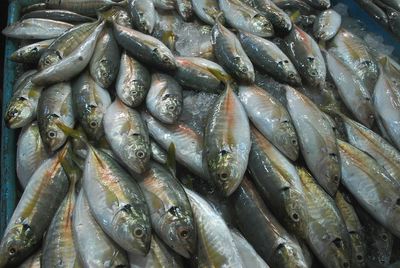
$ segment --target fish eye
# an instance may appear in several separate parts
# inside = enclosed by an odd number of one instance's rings
[[[315,60],[314,57],[307,57],[307,59],[309,62],[313,62]]]
[[[142,228],[135,228],[134,231],[134,235],[139,238],[141,238],[144,234],[144,232]]]
[[[362,261],[363,260],[363,256],[358,254],[357,257],[356,255],[357,260]]]
[[[290,216],[292,216],[293,221],[298,222],[299,221],[299,217],[297,213],[294,213]]]
[[[188,230],[185,229],[179,232],[179,236],[183,238],[187,238],[189,233]]]
[[[169,58],[168,57],[164,55],[163,57],[162,55],[162,61],[165,62],[169,62]]]
[[[136,152],[136,156],[141,159],[145,157],[146,154],[144,154],[146,153],[141,150],[140,150]]]
[[[349,268],[349,263],[348,262],[344,262],[343,265],[343,267],[347,268],[348,266]]]
[[[228,174],[226,173],[223,173],[219,174],[219,176],[222,181],[226,181],[228,178]]]
[[[387,234],[383,233],[381,236],[382,240],[387,241],[388,239],[388,238]]]
[[[248,69],[246,67],[242,67],[241,66],[240,71],[244,73],[248,71]]]
[[[9,249],[9,253],[10,255],[14,255],[16,253],[16,249],[12,247],[10,248]]]
[[[170,105],[166,108],[170,111],[174,111],[175,110],[175,106],[171,105]]]
[[[53,139],[57,137],[57,133],[54,131],[48,131],[47,133],[47,137],[51,139]]]
[[[291,141],[293,145],[297,145],[297,140],[294,139]]]
[[[97,128],[98,126],[98,125],[97,121],[91,121],[89,125],[90,125],[91,128]]]
[[[293,79],[295,76],[293,73],[289,73],[289,78]]]
[[[317,72],[315,71],[311,71],[310,74],[312,76],[317,76]]]

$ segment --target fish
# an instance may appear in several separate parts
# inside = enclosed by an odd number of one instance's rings
[[[263,202],[255,187],[247,177],[242,182],[238,189],[229,199],[236,224],[243,235],[261,257],[272,267],[307,267],[303,253],[298,241],[285,230],[269,210]]]
[[[66,10],[38,10],[32,11],[23,15],[20,20],[22,20],[30,18],[38,18],[49,19],[58,21],[62,21],[70,23],[76,23],[91,22],[95,20],[96,19]]]
[[[55,38],[59,36],[63,33],[74,26],[69,23],[54,20],[38,18],[29,18],[24,20],[16,22],[8,26],[2,30],[2,34],[9,38],[19,39],[38,40],[45,40]]]
[[[151,137],[165,150],[167,150],[172,142],[175,145],[176,161],[186,167],[194,174],[205,180],[209,180],[209,177],[207,165],[203,161],[204,139],[203,135],[195,131],[185,123],[178,122],[177,124],[171,125],[164,124],[157,120],[145,111],[140,114],[146,123]]]
[[[35,121],[30,124],[26,126],[22,129],[18,139],[17,145],[16,158],[16,170],[17,176],[21,186],[25,188],[29,181],[32,175],[36,170],[49,156],[45,148],[39,132],[38,123]]]
[[[38,106],[37,119],[40,135],[47,151],[51,154],[64,145],[67,139],[67,135],[61,130],[56,122],[60,122],[68,127],[74,127],[75,122],[71,89],[71,83],[59,83],[45,89],[40,97]]]
[[[38,65],[40,70],[44,69],[50,66],[55,64],[73,52],[91,33],[99,24],[99,21],[94,22],[81,24],[72,28],[65,32],[54,40],[50,45],[43,53],[40,58]]]
[[[299,229],[303,228],[307,221],[307,213],[304,211],[307,209],[304,190],[295,166],[283,155],[256,129],[252,127],[251,135],[252,139],[252,146],[249,159],[248,170],[251,177],[260,194],[274,214],[287,229],[295,233],[300,233]]]
[[[196,259],[198,266],[203,268],[208,267],[236,267],[238,268],[245,267],[240,257],[238,250],[235,245],[229,228],[219,214],[218,215],[209,203],[196,193],[188,189],[185,189],[190,202],[195,220],[198,237]]]
[[[106,153],[93,147],[89,147],[89,151],[87,156],[83,173],[83,186],[92,214],[105,233],[122,248],[129,253],[133,253],[141,255],[146,255],[150,249],[151,235],[150,214],[143,194],[139,186],[131,176],[110,156]]]
[[[116,92],[120,100],[126,105],[130,107],[134,108],[140,105],[144,100],[150,87],[151,83],[151,76],[148,70],[142,64],[132,57],[125,51],[122,53],[118,75],[116,81]]]
[[[350,267],[351,255],[350,237],[344,221],[340,212],[331,196],[326,193],[315,181],[309,172],[305,168],[299,167],[298,171],[304,190],[307,208],[307,212],[303,237],[307,242],[308,245],[319,260],[325,267],[341,267],[346,268]]]
[[[317,39],[326,41],[331,39],[336,35],[340,28],[342,20],[341,15],[331,8],[320,13],[317,17],[313,25],[313,34]]]
[[[32,176],[21,197],[5,230],[0,243],[0,267],[4,267],[9,266],[14,267],[23,262],[29,255],[33,254],[40,245],[43,236],[68,190],[68,179],[62,167],[61,162],[64,158],[67,152],[67,147],[64,147],[61,151],[56,154],[42,163]]]
[[[264,72],[270,75],[280,82],[286,83],[293,86],[297,86],[301,85],[301,78],[299,74],[293,64],[287,56],[281,51],[279,47],[272,42],[266,39],[244,32],[239,32],[239,39],[245,52],[246,52],[251,61]]]
[[[285,107],[276,99],[266,91],[255,85],[251,86],[241,85],[239,88],[239,93],[238,95],[241,102],[245,109],[250,120],[259,131],[277,148],[287,157],[294,162],[298,158],[299,152],[298,138],[291,118]]]
[[[167,124],[171,124],[175,123],[178,119],[182,112],[183,100],[182,92],[182,88],[174,78],[166,74],[162,73],[153,73],[151,80],[151,85],[146,98],[146,106],[148,110],[152,115],[163,123]]]
[[[272,24],[262,13],[250,6],[245,4],[239,0],[219,0],[219,6],[224,15],[227,23],[233,27],[239,30],[248,32],[255,35],[262,37],[270,37],[274,35],[274,29]]]
[[[155,232],[162,241],[178,254],[186,258],[190,258],[195,252],[197,244],[197,232],[191,207],[188,198],[184,189],[176,177],[169,172],[166,168],[155,162],[151,161],[149,171],[141,176],[139,184],[143,192],[150,210],[152,226]]]
[[[157,39],[153,37],[123,26],[113,23],[114,32],[114,36],[121,47],[128,51],[134,57],[138,60],[142,62],[156,67],[162,69],[160,70],[172,71],[176,69],[176,62],[174,56],[168,47],[161,42]]]
[[[295,127],[299,141],[300,146],[300,150],[304,158],[307,165],[314,177],[323,188],[333,197],[336,193],[341,177],[341,172],[339,154],[336,138],[332,125],[325,114],[319,110],[313,102],[305,96],[289,86],[285,86],[286,92],[287,108]]]
[[[372,217],[386,228],[392,233],[397,236],[399,235],[399,227],[397,223],[400,216],[399,183],[392,178],[387,173],[372,157],[346,142],[338,140],[340,155],[342,175],[342,182],[345,187],[354,197],[357,201]]]
[[[338,32],[334,38],[329,42],[328,47],[328,51],[334,54],[358,76],[362,81],[371,94],[378,79],[379,73],[379,69],[377,64],[375,60],[371,54],[367,45],[362,39],[356,36],[342,27]]]
[[[373,102],[375,110],[375,115],[377,119],[380,130],[384,133],[386,133],[393,145],[398,149],[400,149],[400,124],[399,126],[400,118],[400,96],[399,91],[400,87],[383,72],[380,75],[375,87],[373,94]]]
[[[126,106],[117,98],[107,109],[103,118],[105,136],[114,153],[118,158],[131,172],[140,174],[145,172],[149,167],[149,162],[151,154],[149,135],[147,128],[139,113],[135,110]]]
[[[325,55],[328,70],[338,90],[340,96],[346,106],[357,120],[369,128],[373,125],[375,118],[375,110],[372,101],[372,97],[362,81],[345,65],[333,54],[326,52]]]
[[[180,268],[184,267],[181,257],[168,248],[156,235],[152,236],[151,246],[149,254],[144,257],[132,254],[129,254],[129,262],[131,268],[151,268],[155,267],[164,268]]]
[[[341,214],[346,225],[346,227],[350,237],[352,258],[351,261],[351,267],[365,267],[366,255],[366,249],[363,228],[355,210],[350,201],[348,196],[342,191],[338,191],[336,195],[335,200],[337,206]]]
[[[89,137],[91,139],[98,140],[104,135],[103,118],[107,108],[111,103],[111,98],[109,92],[97,83],[96,83],[88,71],[84,71],[72,84],[72,96],[74,113],[77,120]]]
[[[96,82],[98,84],[104,88],[109,88],[116,78],[118,73],[118,69],[120,65],[120,50],[113,35],[112,29],[107,27],[99,37],[93,54],[89,64],[90,73],[93,78]]]
[[[204,22],[210,25],[214,25],[216,17],[220,14],[221,11],[219,7],[218,0],[195,0],[197,1],[192,1],[193,9],[193,11],[198,18]]]
[[[118,5],[114,5],[110,7],[110,8],[100,12],[100,17],[109,22],[109,24],[115,23],[122,26],[132,28],[133,22],[130,14],[128,9],[124,7]],[[125,6],[128,2],[128,0],[122,0],[120,3]]]
[[[128,2],[128,9],[132,18],[132,21],[135,28],[144,33],[151,34],[155,26],[157,17],[157,13],[154,6],[153,1],[141,0],[132,0]]]
[[[80,181],[81,172],[71,161],[68,156],[61,162],[69,180],[69,184],[68,191],[65,197],[54,216],[44,238],[41,261],[42,267],[56,267],[61,264],[66,267],[80,267],[80,261],[76,250],[77,242],[73,235],[72,216],[76,201],[76,184],[79,179]]]
[[[274,35],[284,35],[289,33],[293,26],[292,22],[288,14],[281,9],[271,0],[252,0],[253,4],[252,6],[254,7],[272,23],[274,30]]]
[[[177,71],[173,74],[176,81],[184,87],[190,88],[195,90],[199,90],[209,92],[221,92],[223,89],[223,81],[221,81],[221,77],[216,76],[214,72],[219,72],[223,78],[229,76],[223,68],[218,64],[212,61],[203,58],[197,57],[176,57],[177,65]]]
[[[301,76],[303,81],[304,82],[314,87],[321,88],[325,85],[326,72],[326,68],[323,56],[318,45],[314,39],[301,29],[295,25],[290,33],[285,37],[282,46],[286,54],[292,62]]]
[[[390,262],[394,240],[394,236],[385,228],[380,224],[373,219],[366,211],[361,208],[357,207],[356,211],[359,218],[363,226],[364,235],[365,239],[366,251],[366,261],[368,266],[371,267],[380,265],[387,266]]]
[[[192,19],[194,14],[193,11],[192,1],[190,0],[176,0],[176,8],[178,12],[178,14],[182,17],[184,21],[188,21]]]
[[[22,63],[30,64],[34,64],[38,62],[42,54],[49,46],[55,39],[49,39],[42,41],[38,42],[28,45],[22,47],[15,51],[10,55],[10,59],[15,62]]]
[[[218,21],[217,21],[213,28],[212,33],[212,41],[214,53],[217,60],[220,65],[230,74],[231,74],[241,81],[248,83],[253,83],[255,79],[254,67],[252,63],[242,47],[238,38]]]
[[[38,110],[39,100],[42,94],[43,87],[35,85],[32,81],[33,77],[36,73],[36,72],[23,75],[25,77],[21,77],[20,82],[15,84],[15,89],[9,102],[6,109],[4,117],[4,121],[7,127],[12,129],[19,128],[23,127],[31,123],[35,119]]]
[[[374,158],[386,171],[391,177],[400,183],[400,152],[395,148],[387,141],[379,135],[361,124],[349,118],[342,114],[340,114],[339,117],[335,117],[337,124],[340,124],[345,132],[346,138],[350,144],[354,146],[368,154]]]
[[[47,67],[40,71],[32,78],[32,82],[37,85],[49,85],[54,84],[60,82],[67,81],[79,74],[89,63],[90,59],[94,52],[96,45],[97,40],[103,29],[106,22],[101,22],[93,31],[82,43],[80,46],[79,46],[66,57],[62,59],[56,63]]]
[[[231,234],[235,245],[239,252],[239,254],[242,260],[245,267],[263,268],[267,268],[269,267],[267,263],[261,258],[250,244],[243,236],[238,230],[234,229],[231,228]]]
[[[76,244],[76,249],[81,260],[82,266],[86,268],[103,266],[110,267],[128,267],[129,263],[127,255],[113,240],[106,235],[94,218],[90,209],[85,192],[82,188],[77,197],[72,219],[73,223],[73,233]]]
[[[205,149],[203,153],[204,160],[207,164],[210,175],[212,179],[216,184],[224,196],[229,196],[236,190],[240,183],[246,170],[251,146],[249,121],[245,109],[238,98],[234,93],[231,85],[227,84],[225,91],[219,97],[215,102],[210,110],[207,121],[204,133],[204,141]]]
[[[83,2],[79,0],[46,0],[46,8],[51,9],[58,9],[67,10],[88,16],[92,16],[96,15],[98,10],[116,5],[121,6],[125,5],[126,2],[119,0],[114,1],[110,0],[87,0]]]

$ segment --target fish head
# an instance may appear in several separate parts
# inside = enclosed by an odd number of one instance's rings
[[[320,185],[326,190],[329,195],[334,196],[335,196],[336,193],[340,182],[341,176],[341,167],[339,163],[339,154],[335,152],[331,152],[326,154],[326,155],[321,162],[320,160],[318,172],[319,174],[318,178],[323,178],[324,182],[322,183],[325,185]]]
[[[358,233],[354,231],[349,232],[349,233],[351,241],[352,259],[352,264],[357,267],[365,267],[365,245],[362,236]]]
[[[132,23],[132,21],[130,15],[123,8],[117,7],[112,7],[118,9],[115,13],[113,17],[113,19],[116,23],[125,27],[131,27]]]
[[[281,151],[290,159],[294,161],[298,158],[299,152],[299,145],[297,135],[293,125],[290,119],[291,118],[284,117],[280,119],[280,124],[278,129],[277,127],[277,135],[274,136],[276,140],[275,139],[274,144],[279,145],[278,148]]]
[[[182,100],[179,96],[166,92],[162,97],[160,101],[157,106],[158,113],[161,121],[165,123],[173,123],[177,120],[180,115],[182,111]]]
[[[0,267],[6,267],[17,264],[24,260],[34,249],[35,245],[39,242],[29,224],[14,224],[11,229],[7,230],[5,235],[2,240],[0,246]]]
[[[301,84],[301,78],[299,74],[289,59],[282,59],[284,60],[280,60],[277,64],[278,68],[280,68],[282,73],[285,75],[285,79],[287,79],[290,84],[294,86],[300,86]]]
[[[45,146],[49,152],[53,152],[60,148],[63,145],[67,138],[65,133],[56,125],[55,120],[58,120],[58,115],[49,115],[49,118],[47,122],[42,129],[41,127],[40,129],[41,137]]]
[[[317,60],[314,56],[309,55],[306,59],[307,71],[306,70],[307,76],[307,80],[311,86],[319,88],[324,86],[325,84],[326,73],[325,66],[321,66]]]
[[[212,157],[209,156],[207,162],[209,169],[210,174],[216,183],[218,187],[225,196],[231,195],[236,189],[239,185],[242,179],[242,174],[239,173],[238,166],[238,162],[232,151],[228,148],[219,151]]]
[[[283,263],[285,267],[292,268],[299,268],[308,267],[306,263],[307,263],[302,251],[302,250],[298,244],[292,243],[286,241],[282,241],[276,248],[272,255],[270,259],[271,261],[270,266],[281,267]]]
[[[131,163],[129,167],[131,169],[136,173],[140,174],[144,172],[148,169],[150,160],[151,152],[150,144],[148,138],[143,135],[139,133],[133,133],[129,138],[131,148],[126,152],[131,154],[127,156],[128,159],[132,159]]]
[[[256,14],[252,19],[251,22],[256,32],[262,33],[260,34],[263,36],[268,37],[273,35],[274,31],[272,23],[265,17],[260,14]]]
[[[318,0],[316,1],[318,5],[321,9],[326,9],[330,8],[331,4],[330,0]]]
[[[186,210],[176,206],[171,206],[168,210],[164,217],[163,232],[166,236],[165,238],[169,246],[181,255],[188,258],[195,253],[197,242],[197,234],[192,214]]]
[[[97,78],[99,83],[103,88],[107,88],[110,86],[110,82],[114,71],[114,64],[104,57],[105,58],[101,58],[97,64],[93,75]]]
[[[125,204],[115,215],[113,219],[112,225],[114,226],[115,231],[114,233],[120,238],[118,242],[120,246],[129,252],[132,253],[144,256],[147,255],[150,249],[151,237],[151,231],[150,224],[149,220],[145,214],[138,215],[130,204]]]
[[[178,5],[178,10],[182,17],[185,18],[190,18],[193,14],[193,10],[192,8],[191,1],[179,1],[177,5]]]
[[[83,123],[82,124],[84,127],[86,133],[93,138],[97,140],[101,138],[102,137],[104,133],[102,121],[104,111],[101,110],[98,106],[94,105],[87,105],[83,118]]]
[[[125,83],[125,87],[123,91],[122,92],[122,99],[126,100],[130,105],[131,107],[135,107],[141,104],[142,102],[145,98],[148,88],[146,88],[144,84],[140,81],[136,80],[132,80]]]
[[[253,69],[249,69],[249,67],[252,68],[242,57],[237,56],[232,59],[237,71],[236,75],[241,78],[247,82],[253,82],[255,78],[255,74]]]
[[[7,126],[7,127],[12,128],[18,128],[22,127],[27,124],[33,119],[35,110],[33,106],[32,108],[31,102],[27,99],[23,97],[18,97],[20,98],[13,99],[10,103],[5,114],[4,119]]]
[[[328,260],[329,263],[334,267],[348,268],[350,267],[350,263],[351,261],[347,250],[344,242],[340,237],[336,237],[328,244],[325,246],[324,251],[324,259]]]
[[[161,63],[163,68],[168,70],[172,70],[176,69],[176,62],[174,57],[170,51],[166,48],[165,49],[159,47],[152,50],[152,56],[157,62]]]
[[[61,60],[62,60],[62,57],[59,51],[51,49],[47,49],[46,52],[45,50],[39,60],[38,65],[40,70],[46,69],[47,68],[55,64]]]

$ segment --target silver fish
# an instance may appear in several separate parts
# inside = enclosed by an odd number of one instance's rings
[[[116,5],[120,6],[125,4],[125,2],[120,0],[113,1],[111,0],[86,0],[83,2],[80,0],[46,0],[46,8],[51,9],[61,9],[76,12],[83,15],[92,16],[96,15],[98,10]]]
[[[108,92],[93,80],[88,71],[84,71],[73,83],[72,88],[72,96],[74,107],[74,111],[76,118],[90,138],[94,140],[99,140],[104,135],[103,118],[105,112],[107,108],[111,103],[111,98]]]
[[[36,121],[22,128],[17,144],[16,171],[18,179],[22,187],[25,188],[29,181],[32,175],[41,164],[44,161],[49,157],[47,153],[40,135],[38,125]]]
[[[129,3],[128,8],[132,18],[133,24],[137,29],[144,33],[151,34],[155,26],[156,20],[156,11],[154,6],[153,1],[143,0],[131,0],[127,3]]]
[[[245,267],[240,257],[238,250],[235,245],[230,231],[223,219],[214,210],[207,201],[194,192],[188,189],[185,189],[190,201],[195,219],[196,224],[199,235],[198,239],[197,254],[198,267],[204,268],[207,267],[233,267],[238,268]]]
[[[60,122],[68,127],[72,128],[75,123],[73,108],[73,104],[71,92],[71,85],[68,83],[59,83],[48,88],[43,92],[39,101],[37,117],[38,124],[41,137],[46,148],[49,152],[53,152],[60,148],[67,140],[67,136],[59,127],[56,123]]]
[[[182,89],[180,85],[176,82],[174,78],[168,75],[160,73],[153,73],[152,78],[151,85],[146,98],[146,106],[149,112],[155,117],[162,122],[168,124],[172,124],[176,122],[180,115],[182,111],[183,101],[182,93]]]
[[[77,13],[66,10],[35,10],[25,14],[21,17],[22,20],[30,18],[40,18],[49,19],[67,22],[70,23],[74,23],[91,22],[95,20],[95,19],[87,16],[81,15]]]
[[[274,35],[274,30],[272,25],[270,21],[265,17],[259,11],[248,5],[244,3],[239,0],[219,0],[219,6],[228,24],[237,29],[251,33],[261,37],[270,37]]]
[[[290,60],[279,48],[279,47],[272,42],[257,36],[244,32],[239,32],[239,39],[241,43],[243,48],[249,57],[256,66],[260,68],[263,72],[267,73],[276,79],[282,82],[287,83],[293,86],[297,86],[301,84],[301,79],[299,74],[293,64]]]
[[[142,112],[142,118],[146,121],[149,131],[151,137],[161,145],[164,150],[168,150],[171,143],[175,145],[176,161],[183,165],[196,175],[206,180],[209,179],[208,170],[206,165],[203,161],[202,158],[204,147],[203,140],[203,136],[195,131],[187,125],[183,123],[181,123],[170,125],[163,124],[146,112]]]
[[[59,36],[66,31],[74,25],[65,22],[52,20],[48,19],[34,18],[30,18],[20,21],[19,21],[6,27],[2,32],[4,35],[10,38],[23,39],[50,39],[55,38]]]
[[[46,68],[37,73],[32,79],[32,82],[38,85],[46,85],[53,84],[58,82],[67,81],[81,72],[88,64],[92,55],[93,55],[96,45],[97,40],[104,27],[105,22],[103,22],[97,26],[95,30],[84,40],[82,44],[69,55],[57,63]]]
[[[381,224],[396,236],[400,236],[400,226],[397,224],[400,218],[400,201],[399,197],[400,185],[397,181],[390,177],[386,172],[372,157],[344,141],[338,140],[340,152],[343,185],[349,190],[361,206],[377,220]]]
[[[204,22],[208,24],[213,25],[215,24],[215,20],[221,11],[219,7],[218,0],[192,0],[193,10],[196,15]]]
[[[294,161],[298,158],[299,148],[296,132],[291,118],[287,110],[282,104],[266,91],[254,85],[252,86],[245,86],[241,85],[239,88],[239,98],[245,109],[250,120],[262,134],[284,154],[290,159]]]
[[[38,62],[42,54],[49,46],[54,40],[55,39],[48,39],[50,40],[46,40],[35,43],[22,47],[11,54],[10,59],[15,62],[21,63],[34,64]]]
[[[316,38],[322,40],[326,41],[331,39],[336,35],[340,28],[342,19],[341,20],[341,15],[331,8],[320,13],[316,19],[313,26],[313,33]]]
[[[142,103],[146,96],[151,84],[151,78],[150,74],[146,68],[140,63],[128,54],[125,50],[122,54],[121,58],[119,71],[116,82],[116,91],[119,98],[124,103],[128,106],[133,108],[138,106]]]
[[[247,167],[251,144],[250,137],[250,130],[249,123],[246,112],[239,99],[232,90],[231,85],[228,84],[224,92],[215,102],[210,111],[205,131],[204,143],[205,145],[204,158],[206,162],[212,179],[217,184],[223,195],[228,196],[232,194],[240,184]]]
[[[106,153],[92,147],[89,150],[86,160],[83,177],[83,188],[86,194],[89,205],[95,219],[107,235],[126,251],[133,253],[144,255],[148,253],[150,248],[151,234],[150,218],[149,211],[144,196],[135,180],[110,156]]]
[[[292,29],[293,25],[289,16],[289,15],[277,6],[275,4],[272,0],[251,0],[251,3],[252,1],[254,7],[258,10],[269,20],[270,20],[273,25],[274,29],[274,33],[277,35],[284,35],[286,34]]]
[[[83,267],[87,268],[96,267],[128,267],[128,259],[125,252],[112,240],[107,236],[93,217],[85,194],[83,189],[81,189],[77,198],[73,214],[73,233],[76,240],[76,247],[82,262]]]
[[[103,32],[98,38],[96,46],[93,54],[89,64],[90,73],[93,78],[98,84],[104,88],[109,88],[114,81],[118,73],[119,64],[120,56],[120,50],[117,43],[115,39],[111,28],[105,28]]]
[[[133,109],[126,106],[117,98],[108,108],[103,119],[105,134],[107,140],[115,154],[129,170],[135,173],[142,173],[147,170],[151,154],[149,135],[146,126],[138,112]]]
[[[212,33],[212,41],[215,55],[218,61],[227,71],[229,73],[233,75],[240,80],[244,82],[250,83],[254,83],[255,77],[254,68],[252,63],[248,57],[236,36],[219,22],[217,21],[213,28]]]
[[[305,159],[307,165],[319,184],[333,197],[336,193],[340,180],[341,175],[340,173],[339,154],[335,134],[332,126],[324,113],[321,112],[313,102],[293,88],[286,86],[286,91],[287,107],[293,121],[299,139],[300,147],[302,154]]]

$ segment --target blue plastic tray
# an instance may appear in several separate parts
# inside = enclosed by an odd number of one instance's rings
[[[6,127],[3,120],[1,120],[2,133],[1,140],[1,167],[0,190],[0,237],[1,237],[12,214],[16,204],[16,179],[15,166],[16,144],[17,139],[15,130],[11,130]],[[372,32],[379,33],[384,39],[386,44],[390,45],[395,47],[394,55],[400,59],[400,44],[389,32],[380,25],[363,10],[352,0],[333,0],[333,5],[342,2],[348,6],[350,15],[364,22],[368,30]],[[4,115],[7,105],[12,95],[12,86],[16,78],[16,70],[17,64],[9,60],[10,55],[16,48],[16,44],[7,38],[6,43],[5,51],[3,95],[2,114]],[[8,25],[16,21],[20,16],[21,7],[40,2],[42,2],[37,0],[21,0],[17,1],[10,1],[8,9]]]

